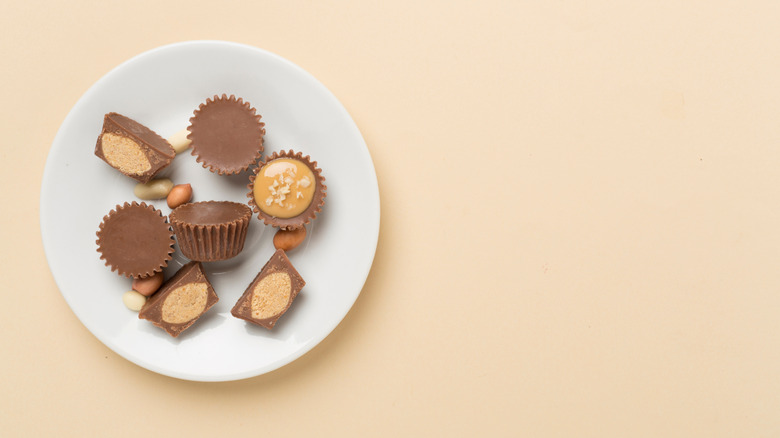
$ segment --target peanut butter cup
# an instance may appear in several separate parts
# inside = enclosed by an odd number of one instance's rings
[[[321,175],[321,171],[308,155],[303,157],[302,153],[289,150],[274,153],[259,164],[250,177],[248,201],[263,223],[284,229],[299,229],[314,219],[321,210],[326,194],[325,178]]]
[[[189,259],[199,261],[215,261],[229,259],[239,254],[243,248],[252,213],[251,209],[247,205],[228,201],[208,201],[184,204],[171,211],[170,220],[182,254]]]
[[[175,152],[171,145],[163,138],[147,127],[123,115],[113,112],[105,115],[103,127],[95,148],[95,155],[122,173],[143,183],[147,182],[151,179],[161,170],[169,165],[175,156]]]
[[[283,250],[277,250],[250,284],[231,311],[232,315],[268,329],[272,329],[281,317],[290,307],[300,291],[306,283],[290,262]]]
[[[264,124],[254,108],[240,98],[224,94],[220,97],[216,95],[199,106],[190,121],[188,138],[192,141],[192,153],[203,166],[213,172],[223,175],[237,174],[246,170],[261,157],[263,149]]]
[[[185,265],[154,294],[144,305],[139,312],[138,318],[148,320],[174,337],[178,337],[182,332],[191,326],[219,300],[200,263],[196,262],[190,262]]]
[[[161,271],[172,257],[174,250],[173,232],[165,216],[151,205],[125,202],[122,206],[118,205],[104,217],[97,233],[97,251],[101,254],[100,258],[105,261],[106,266],[126,277],[140,278],[149,276]]]

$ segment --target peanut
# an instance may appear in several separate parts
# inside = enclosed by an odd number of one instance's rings
[[[131,290],[124,293],[122,298],[124,303],[128,309],[135,311],[140,311],[146,302],[147,297],[141,294],[134,290]]]
[[[167,140],[173,148],[176,154],[180,154],[189,148],[191,144],[191,140],[187,139],[189,132],[186,128],[170,136]]]
[[[160,287],[163,281],[164,277],[162,272],[158,272],[153,275],[145,278],[134,279],[132,283],[132,289],[143,295],[148,297],[157,291]]]
[[[290,251],[302,243],[306,236],[306,230],[305,226],[300,228],[291,230],[280,230],[274,235],[273,242],[275,248],[285,251]]]
[[[173,187],[169,193],[167,197],[167,203],[169,208],[173,209],[179,206],[188,202],[192,199],[193,192],[190,184],[181,184]]]
[[[146,183],[140,183],[135,186],[134,193],[138,198],[145,200],[150,200],[166,198],[173,187],[173,183],[170,179],[164,178],[159,179],[153,179]]]

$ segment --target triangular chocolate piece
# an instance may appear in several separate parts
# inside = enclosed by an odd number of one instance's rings
[[[139,313],[139,318],[149,320],[155,325],[162,328],[172,336],[175,337],[188,328],[217,302],[218,298],[212,286],[207,278],[200,262],[190,262],[182,267],[174,276],[161,286],[160,290],[149,299]]]
[[[163,138],[147,127],[129,118],[117,113],[109,113],[104,116],[103,130],[97,140],[95,155],[122,173],[143,183],[147,182],[151,179],[162,169],[168,166],[175,156],[175,152],[171,145]]]
[[[289,308],[296,297],[305,284],[304,280],[292,265],[283,250],[277,250],[248,287],[231,311],[232,315],[271,330],[279,319]]]

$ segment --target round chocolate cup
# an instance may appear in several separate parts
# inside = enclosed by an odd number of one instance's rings
[[[200,105],[194,112],[187,129],[189,133],[187,138],[191,140],[192,155],[207,169],[221,175],[237,174],[245,171],[262,156],[265,130],[261,117],[250,104],[235,96],[223,94],[221,97],[216,95]]]
[[[209,262],[229,259],[239,254],[243,249],[247,231],[252,214],[251,209],[244,204],[226,201],[208,201],[183,204],[172,211],[169,217],[181,251],[183,255],[191,260]]]
[[[321,169],[317,167],[317,161],[311,161],[310,156],[303,156],[301,152],[290,151],[284,151],[276,152],[261,161],[250,176],[249,191],[247,195],[249,199],[248,203],[254,211],[258,213],[258,218],[266,224],[283,229],[295,229],[303,227],[316,218],[317,214],[320,213],[323,205],[327,187],[324,183],[325,179],[321,173]],[[260,209],[254,197],[254,183],[259,172],[267,163],[279,158],[284,158],[293,159],[302,162],[311,170],[314,176],[316,185],[311,203],[306,210],[299,215],[289,218],[280,218],[267,214]]]
[[[101,254],[100,259],[104,260],[106,265],[119,274],[126,277],[139,278],[150,276],[166,267],[174,251],[174,244],[173,233],[166,217],[152,206],[145,203],[125,202],[122,206],[118,205],[105,216],[97,232],[97,251]]]

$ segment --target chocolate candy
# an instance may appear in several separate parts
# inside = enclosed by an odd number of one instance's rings
[[[306,283],[292,265],[283,250],[277,250],[248,287],[231,311],[232,315],[271,330],[280,318],[289,308],[296,297]]]
[[[178,336],[185,330],[191,326],[207,311],[218,302],[218,298],[203,269],[200,262],[191,262],[185,265],[150,298],[139,312],[139,318],[148,320],[174,337]]]
[[[147,182],[151,179],[162,169],[168,166],[175,156],[175,151],[167,141],[148,128],[133,120],[114,112],[104,115],[104,122],[102,131],[97,140],[95,155],[122,173],[143,183]]]
[[[326,195],[325,179],[322,175],[317,163],[301,153],[291,150],[276,152],[261,161],[250,177],[248,202],[258,214],[258,218],[266,224],[285,230],[299,229],[314,219],[321,211]]]
[[[229,259],[239,254],[243,249],[244,243],[252,214],[251,210],[247,205],[226,201],[208,201],[184,204],[176,208],[169,216],[182,253],[191,260],[204,261],[213,261]]]
[[[261,117],[251,105],[240,98],[224,94],[220,97],[216,95],[199,106],[190,120],[188,137],[191,141],[192,153],[203,166],[213,172],[223,175],[235,174],[245,171],[260,158],[263,150],[264,123],[260,122]]]
[[[97,249],[106,265],[121,275],[128,277],[141,278],[149,276],[161,271],[172,257],[174,240],[173,234],[165,216],[151,205],[125,202],[122,206],[118,205],[104,217],[97,233]]]

